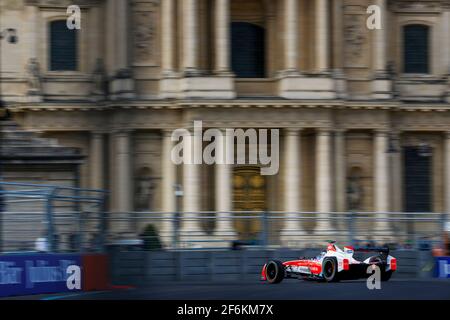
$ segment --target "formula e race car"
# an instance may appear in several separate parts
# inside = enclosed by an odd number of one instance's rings
[[[279,283],[285,278],[295,278],[307,280],[319,280],[329,282],[336,282],[340,280],[352,280],[364,278],[368,278],[374,272],[367,269],[370,267],[374,269],[373,265],[379,266],[381,274],[381,281],[388,281],[393,273],[397,268],[397,259],[389,255],[389,249],[385,247],[367,247],[355,248],[351,246],[345,246],[343,250],[336,246],[335,241],[330,241],[326,251],[321,252],[318,256],[311,258],[300,258],[302,259],[283,262],[276,260],[272,260],[264,265],[261,274],[261,280],[266,281],[272,284]],[[377,252],[377,254],[369,257],[362,261],[357,260],[354,256],[355,252]]]

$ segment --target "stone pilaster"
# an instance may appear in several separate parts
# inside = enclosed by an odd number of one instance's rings
[[[115,227],[115,232],[134,232],[136,225],[131,219],[132,217],[129,213],[133,211],[133,184],[132,161],[131,139],[132,133],[128,130],[122,130],[114,132],[115,154],[115,167],[112,173],[115,174],[114,185],[114,197],[117,214],[115,218],[123,219],[125,220],[118,220],[114,223]]]
[[[215,181],[215,209],[217,212],[215,234],[219,241],[223,239],[232,240],[237,236],[233,226],[232,201],[232,169],[233,171],[232,165],[227,164],[227,152],[226,143],[226,130],[222,130],[223,135],[222,138],[217,140],[216,149]]]
[[[162,71],[164,77],[168,77],[173,75],[175,71],[174,63],[175,59],[175,0],[162,0],[161,5],[161,10],[162,42],[161,46],[162,56],[161,55],[162,63]]]
[[[318,72],[325,72],[329,71],[329,36],[328,23],[329,19],[328,10],[328,0],[315,0],[315,21],[316,25],[315,30],[316,42],[315,46],[316,64],[316,68]]]
[[[176,167],[171,158],[171,152],[173,147],[173,143],[171,139],[172,130],[162,130],[162,153],[161,157],[162,177],[162,209],[167,219],[164,219],[162,229],[163,227],[163,233],[167,235],[173,235],[174,229],[174,214],[176,210],[175,185],[176,183]],[[172,237],[166,237],[166,239],[170,239]]]
[[[389,210],[390,190],[388,158],[388,132],[384,130],[377,130],[374,134],[374,207],[377,214],[376,217],[380,220],[376,220],[375,225],[375,230],[377,233],[389,235],[389,224],[387,221],[387,214]]]
[[[298,219],[301,217],[301,169],[301,130],[297,128],[284,130],[285,139],[284,148],[284,166],[283,170],[284,178],[284,212],[285,210],[284,226],[281,235],[282,240],[286,242],[298,240],[294,237],[303,234],[303,228],[302,221]]]
[[[334,133],[334,151],[335,155],[334,159],[335,181],[334,185],[335,187],[335,194],[336,212],[344,212],[347,210],[346,199],[346,161],[345,138],[345,130],[336,130]]]
[[[331,193],[332,189],[331,172],[331,140],[330,138],[331,134],[329,129],[318,129],[316,137],[316,210],[319,214],[316,228],[316,232],[324,234],[332,233],[329,214],[332,210],[332,200]]]
[[[298,0],[284,0],[284,42],[285,54],[284,58],[285,66],[285,71],[290,73],[294,73],[298,72],[298,55],[299,51],[298,26]]]
[[[115,133],[116,145],[116,161],[117,169],[116,167],[117,177],[117,195],[118,199],[117,206],[118,211],[126,213],[133,210],[132,196],[133,192],[133,185],[132,180],[133,180],[131,160],[131,131],[123,130]]]
[[[183,204],[182,233],[185,238],[183,239],[192,239],[200,230],[200,222],[198,218],[201,207],[201,165],[197,164],[193,161],[189,163],[184,163],[183,168],[183,187],[184,191]],[[201,143],[195,143],[193,135],[184,137],[186,143],[184,152],[192,152],[191,155],[195,154],[199,151],[195,149],[201,148]]]
[[[135,98],[135,94],[134,81],[132,71],[130,64],[129,50],[130,42],[128,37],[129,35],[129,28],[125,27],[129,25],[129,4],[128,0],[115,0],[115,21],[116,25],[121,27],[115,28],[115,37],[116,35],[115,48],[115,64],[116,70],[114,76],[114,78],[111,83],[111,98],[115,100],[118,99],[131,99]]]
[[[219,75],[230,75],[230,7],[230,0],[215,0],[215,36],[215,73]]]
[[[380,99],[380,100],[392,98],[392,79],[390,79],[387,70],[387,62],[386,58],[387,54],[387,50],[386,50],[388,41],[387,36],[388,24],[387,26],[388,20],[386,17],[388,13],[386,6],[386,0],[376,0],[374,4],[378,6],[381,10],[381,29],[371,30],[374,34],[372,38],[373,42],[372,49],[373,47],[373,64],[374,76],[372,82],[372,95],[374,99]]]
[[[194,76],[198,75],[198,54],[199,50],[198,45],[198,0],[183,0],[182,2],[184,15],[182,20],[183,26],[183,60],[183,70],[186,76]]]
[[[91,179],[90,184],[90,188],[95,189],[104,189],[104,165],[105,161],[104,154],[104,132],[92,132],[90,139],[90,151],[89,156],[90,162],[90,177]]]

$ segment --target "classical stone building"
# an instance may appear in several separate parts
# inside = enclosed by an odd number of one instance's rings
[[[385,213],[392,211],[450,212],[450,2],[445,0],[73,0],[1,0],[1,28],[16,28],[19,41],[15,44],[3,42],[1,53],[1,83],[3,96],[18,123],[25,128],[57,140],[60,145],[79,148],[87,158],[81,169],[80,185],[84,187],[109,189],[111,193],[110,209],[117,212],[150,211],[173,212],[177,208],[173,185],[180,184],[184,191],[181,209],[186,212],[219,211],[218,215],[228,216],[230,211],[263,210],[294,212],[343,212],[350,210]],[[254,166],[222,165],[176,166],[168,159],[173,145],[169,135],[176,128],[192,128],[194,120],[202,120],[204,128],[275,128],[281,131],[280,173],[262,177]],[[81,8],[81,30],[66,28],[67,7],[74,4]],[[369,5],[377,5],[381,12],[382,29],[370,30],[366,24]],[[232,228],[228,219],[215,224],[216,231]],[[202,226],[191,221],[182,227],[197,230]],[[278,225],[280,230],[293,228],[292,221]],[[315,229],[326,229],[330,225],[323,219]],[[350,188],[358,199],[349,201]],[[307,228],[296,221],[296,229]]]

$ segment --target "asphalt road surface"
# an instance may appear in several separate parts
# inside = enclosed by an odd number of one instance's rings
[[[177,300],[274,300],[341,299],[441,299],[450,300],[450,280],[401,280],[393,279],[388,282],[383,282],[380,290],[368,290],[365,281],[343,281],[339,283],[322,283],[289,279],[278,285],[272,285],[265,283],[214,283],[202,284],[174,283],[160,284],[144,288],[100,292],[72,293],[27,297],[29,299],[56,300],[96,300],[111,299],[118,300],[141,299],[156,300],[160,299]]]

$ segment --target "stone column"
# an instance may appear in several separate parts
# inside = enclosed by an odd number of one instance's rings
[[[201,209],[201,194],[200,196],[201,188],[201,165],[197,164],[193,161],[190,163],[184,163],[183,168],[183,187],[184,191],[183,204],[183,218],[181,230],[185,237],[194,236],[196,232],[200,231],[199,225],[198,214]],[[191,136],[186,136],[182,139],[186,139],[185,148],[184,152],[192,151],[191,155],[195,155],[199,150],[194,150],[202,147],[200,143],[194,143],[193,133]]]
[[[110,77],[115,76],[116,66],[116,35],[115,31],[116,25],[116,15],[115,0],[107,0],[105,10],[105,25],[104,30],[108,31],[105,35],[105,63],[107,72]]]
[[[284,0],[284,49],[285,55],[284,59],[285,65],[285,71],[290,72],[298,72],[298,49],[299,45],[298,32],[298,0]]]
[[[329,71],[329,26],[328,19],[329,21],[328,10],[328,0],[316,0],[315,3],[316,42],[316,48],[315,52],[316,58],[316,65],[317,71],[321,72],[325,72]]]
[[[298,213],[301,211],[301,150],[301,131],[297,128],[284,129],[285,136],[284,151],[284,166],[283,170],[284,176],[284,208],[285,214],[284,227],[282,231],[282,239],[285,235],[286,240],[297,240],[291,236],[293,236],[302,233],[303,229],[301,220],[297,219],[302,215]]]
[[[386,32],[387,28],[386,24],[387,20],[384,16],[387,14],[386,5],[386,0],[376,0],[374,4],[378,6],[381,10],[381,29],[377,29],[373,30],[374,34],[373,41],[374,41],[373,46],[373,50],[374,66],[375,72],[379,72],[384,73],[386,68]]]
[[[215,36],[215,72],[218,74],[224,74],[228,75],[230,72],[230,0],[216,0],[215,5],[215,21],[216,25]]]
[[[182,20],[183,26],[183,67],[184,71],[187,76],[192,76],[198,74],[198,5],[198,0],[183,0],[182,2],[184,15]]]
[[[345,138],[345,130],[336,130],[334,133],[334,144],[335,160],[334,164],[335,172],[335,180],[336,212],[344,212],[347,210],[346,199],[346,161]]]
[[[446,40],[444,46],[446,48],[444,51],[444,67],[446,68],[447,78],[447,83],[446,102],[450,104],[450,41],[449,37],[445,37]],[[443,34],[450,34],[450,3],[446,3],[448,4],[444,7],[443,17],[444,23],[443,22],[444,28]]]
[[[173,145],[171,138],[172,130],[162,130],[162,153],[161,157],[162,177],[162,210],[165,214],[166,219],[163,222],[163,233],[167,235],[166,240],[172,239],[174,229],[174,214],[176,210],[175,185],[176,183],[176,167],[171,158],[171,153]]]
[[[444,69],[444,74],[450,74],[450,41],[449,37],[445,37],[443,38],[442,49],[442,66]],[[442,34],[449,34],[450,30],[450,3],[449,3],[443,8],[442,17]]]
[[[374,137],[374,204],[375,212],[377,212],[377,218],[382,219],[386,219],[390,207],[389,204],[389,188],[388,155],[387,151],[388,147],[388,133],[384,130],[376,130]],[[376,232],[385,232],[389,230],[389,223],[385,220],[377,220],[375,228]]]
[[[316,231],[323,233],[327,233],[332,232],[328,213],[332,211],[331,184],[331,174],[330,143],[330,133],[329,129],[321,129],[317,130],[316,151],[316,210],[319,214],[318,218],[323,218],[317,221]]]
[[[132,187],[133,186],[132,181],[131,150],[131,131],[122,131],[116,132],[116,154],[117,162],[116,160],[117,168],[117,186],[118,208],[119,212],[129,212],[133,210],[132,195],[133,194]]]
[[[335,86],[337,98],[346,99],[347,97],[347,81],[346,76],[344,72],[344,40],[344,9],[343,0],[332,0],[332,10],[333,22],[331,28],[330,27],[333,40],[332,45],[333,73],[333,77],[335,80]]]
[[[445,206],[445,211],[447,214],[447,221],[449,221],[450,215],[450,131],[449,131],[445,133],[444,140],[444,168],[445,168],[444,172],[445,172],[444,186],[445,194],[444,192]]]
[[[161,6],[161,10],[162,40],[161,48],[162,54],[162,71],[164,76],[169,76],[173,74],[175,69],[174,65],[175,51],[175,24],[174,26],[175,18],[175,0],[162,0]]]
[[[333,51],[332,49],[333,54],[332,56],[334,68],[341,72],[344,67],[344,29],[343,25],[344,23],[343,19],[344,19],[343,0],[332,0],[332,7],[333,23],[331,28],[333,36]]]
[[[387,53],[387,32],[388,28],[387,23],[388,19],[386,17],[388,13],[386,6],[386,0],[376,0],[374,4],[381,8],[381,29],[371,30],[374,32],[372,49],[374,76],[372,85],[373,99],[388,99],[392,98],[392,81],[386,71],[387,63],[386,59]]]
[[[126,0],[116,0],[116,23],[118,27],[116,30],[116,34],[117,38],[116,47],[117,60],[116,61],[118,70],[127,69],[129,66],[129,59],[128,55],[129,45],[128,32],[130,31],[128,27],[129,18],[128,1]]]
[[[216,228],[215,232],[217,237],[221,239],[228,239],[235,237],[236,233],[233,226],[232,201],[232,165],[226,163],[227,155],[226,140],[226,130],[222,130],[223,136],[222,138],[217,140],[216,149],[215,181],[215,210],[217,211]]]
[[[111,95],[112,99],[131,99],[135,98],[134,87],[134,83],[130,66],[130,61],[129,52],[130,44],[128,36],[130,30],[129,27],[129,4],[128,0],[115,0],[115,20],[112,22],[118,27],[115,27],[115,45],[114,49],[108,47],[108,51],[115,50],[114,57],[115,57],[114,66],[116,70],[114,79],[111,84]],[[112,31],[108,30],[108,34]]]
[[[129,213],[133,211],[133,179],[131,159],[131,132],[127,130],[123,130],[115,133],[116,153],[116,172],[115,187],[117,200],[116,201],[116,205],[117,211],[121,214],[116,217],[118,218],[129,219],[132,217]],[[132,232],[135,226],[133,221],[122,220],[117,223],[121,231]]]
[[[104,189],[104,166],[105,162],[104,155],[104,136],[103,132],[92,132],[90,139],[90,152],[89,156],[90,160],[90,176],[91,180],[90,184],[90,188],[95,189]]]
[[[391,163],[389,165],[390,170],[389,175],[392,179],[391,186],[392,190],[390,190],[391,197],[390,206],[391,211],[395,212],[399,212],[403,211],[402,208],[402,170],[401,155],[402,151],[401,144],[400,132],[394,131],[391,135],[393,146],[396,150],[396,152],[390,154],[390,159]]]

